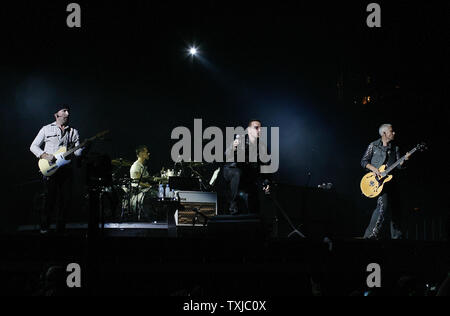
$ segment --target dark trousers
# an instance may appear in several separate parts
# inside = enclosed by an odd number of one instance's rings
[[[395,199],[395,195],[390,191],[388,190],[378,197],[376,210],[374,210],[371,218],[370,223],[365,232],[364,238],[369,238],[371,237],[382,238],[385,234],[389,224],[390,227],[390,235],[392,239],[402,239],[402,233],[399,226],[400,218],[399,209]]]
[[[56,231],[60,233],[65,232],[66,216],[71,205],[72,191],[72,180],[73,182],[72,170],[68,167],[64,167],[59,170],[51,177],[44,178],[44,186],[46,194],[45,206],[41,215],[41,230],[48,230],[50,226],[52,216],[56,209]]]
[[[248,213],[259,213],[260,208],[257,189],[258,175],[253,169],[247,168],[232,167],[224,166],[224,179],[228,182],[230,190],[230,200],[229,198],[230,205],[229,209],[231,214],[241,213],[245,210],[241,206],[242,203]]]

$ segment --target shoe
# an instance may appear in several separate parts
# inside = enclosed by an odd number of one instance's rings
[[[49,231],[44,229],[41,229],[40,232],[41,235],[48,235]]]
[[[238,214],[239,213],[237,209],[230,209],[229,211],[230,215],[234,216]]]
[[[369,240],[379,240],[381,239],[377,236],[375,235],[371,235],[369,236],[364,238],[364,239]]]

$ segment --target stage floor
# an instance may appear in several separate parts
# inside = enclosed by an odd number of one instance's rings
[[[438,287],[449,270],[448,244],[444,242],[386,241],[374,241],[332,238],[326,242],[322,239],[280,238],[255,238],[251,236],[226,234],[210,236],[205,232],[204,227],[178,227],[177,238],[167,236],[167,225],[146,223],[107,223],[103,234],[89,237],[86,224],[68,224],[67,234],[40,236],[36,226],[22,226],[17,233],[0,235],[0,246],[2,250],[0,277],[3,285],[2,294],[13,295],[33,295],[42,288],[42,277],[50,267],[62,267],[65,281],[65,267],[71,263],[78,263],[82,270],[83,288],[67,290],[64,295],[106,295],[111,294],[164,296],[177,295],[223,296],[232,295],[252,296],[305,295],[357,295],[367,292],[368,264],[375,263],[380,266],[382,275],[382,287],[375,292],[385,295],[392,295],[404,290],[401,284],[403,279],[414,280],[417,292]]]

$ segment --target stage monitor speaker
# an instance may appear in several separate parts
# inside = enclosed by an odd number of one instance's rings
[[[213,192],[189,191],[176,191],[176,196],[180,196],[180,203],[183,207],[175,212],[175,221],[177,226],[206,226],[209,220],[217,215],[217,194]]]
[[[224,215],[216,216],[208,222],[207,232],[208,236],[213,237],[226,238],[231,240],[236,239],[240,239],[244,238],[249,239],[259,239],[264,238],[264,229],[263,224],[258,215],[252,214],[247,214],[245,215],[236,215],[238,216]]]

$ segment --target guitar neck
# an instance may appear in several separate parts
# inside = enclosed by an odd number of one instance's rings
[[[84,142],[77,146],[69,150],[63,154],[64,159],[65,158],[70,155],[72,154],[79,149],[85,146],[87,142],[88,141],[84,141]]]
[[[72,154],[79,149],[84,147],[87,143],[92,141],[96,139],[99,136],[94,136],[82,142],[82,143],[75,147],[69,150],[63,155],[64,157],[65,158],[70,155]]]
[[[406,157],[406,155],[405,155],[397,161],[384,172],[385,175],[387,175],[399,165],[405,161]],[[408,153],[411,155],[418,150],[417,149],[417,148],[415,148]]]

